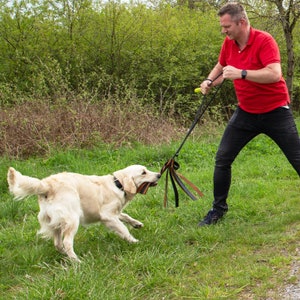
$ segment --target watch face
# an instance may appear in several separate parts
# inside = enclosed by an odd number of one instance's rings
[[[245,79],[247,75],[247,71],[246,70],[242,70],[241,76],[242,74],[242,79]]]

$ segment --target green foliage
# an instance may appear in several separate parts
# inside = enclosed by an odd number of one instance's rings
[[[192,92],[206,76],[216,62],[223,39],[221,35],[216,12],[221,2],[209,1],[192,2],[182,1],[175,3],[171,1],[133,2],[109,1],[101,2],[89,0],[69,1],[14,1],[12,5],[1,0],[0,13],[0,106],[39,99],[64,99],[88,97],[100,101],[115,94],[125,95],[128,90],[134,91],[142,104],[151,104],[163,115],[180,115],[190,120],[199,100]],[[249,8],[249,16],[253,25],[269,31],[275,36],[282,52],[283,69],[286,70],[286,52],[283,32],[276,18],[269,18],[270,14],[274,14],[274,5],[269,2],[258,1],[260,10]],[[229,106],[235,103],[235,95],[231,84],[223,86],[224,93],[216,98],[216,105],[225,102]],[[295,71],[295,108],[298,108],[298,60],[296,60]],[[295,36],[300,29],[296,25]],[[295,54],[298,46],[295,38]]]
[[[94,95],[99,99],[115,93],[122,93],[122,85],[135,90],[142,103],[152,103],[163,113],[189,114],[189,106],[193,101],[193,90],[206,75],[216,61],[222,38],[219,34],[219,30],[214,10],[208,10],[204,13],[199,10],[191,10],[183,6],[172,7],[166,4],[156,9],[150,8],[143,4],[123,4],[112,1],[92,7],[92,1],[77,1],[72,4],[66,1],[56,7],[53,1],[41,1],[31,5],[30,1],[17,3],[11,7],[5,7],[1,10],[0,31],[1,44],[0,49],[0,82],[4,87],[13,85],[13,89],[36,98],[52,98],[69,97],[83,93]],[[11,89],[5,88],[1,94],[1,104],[20,102],[19,96],[11,97]]]

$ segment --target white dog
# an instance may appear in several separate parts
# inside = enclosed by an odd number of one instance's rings
[[[38,215],[38,219],[41,227],[39,233],[45,237],[54,239],[54,244],[57,250],[66,254],[70,258],[79,261],[79,260],[73,249],[73,240],[80,224],[88,224],[96,222],[101,222],[123,239],[129,242],[134,243],[139,242],[130,233],[128,229],[122,222],[126,222],[135,228],[140,228],[144,225],[121,211],[134,196],[139,192],[139,188],[145,185],[152,186],[156,185],[158,180],[161,176],[160,173],[151,172],[141,165],[133,165],[115,172],[111,175],[100,176],[92,175],[91,176],[65,172],[50,176],[41,180],[36,178],[25,176],[10,166],[7,177],[10,192],[14,195],[15,199],[22,199],[31,195],[37,195],[39,203],[40,211]]]

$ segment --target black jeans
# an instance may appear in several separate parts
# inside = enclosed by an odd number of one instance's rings
[[[300,177],[300,141],[299,136],[291,110],[281,107],[267,113],[259,114],[252,114],[244,111],[238,107],[231,118],[225,130],[218,149],[216,156],[214,175],[214,197],[213,208],[222,213],[228,211],[228,206],[226,202],[231,182],[231,165],[243,147],[255,137],[262,133],[268,136],[278,145]]]

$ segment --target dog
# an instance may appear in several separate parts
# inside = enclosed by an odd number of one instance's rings
[[[37,232],[45,238],[53,238],[55,248],[60,252],[66,254],[68,258],[76,261],[80,261],[73,248],[74,238],[78,230],[79,224],[85,225],[97,222],[103,223],[106,227],[114,232],[123,239],[131,243],[136,243],[139,241],[131,235],[128,229],[123,222],[130,224],[133,228],[139,228],[143,227],[143,223],[122,212],[125,207],[134,197],[144,185],[155,186],[162,174],[149,171],[146,167],[139,165],[132,165],[111,174],[102,176],[92,175],[84,175],[76,173],[64,172],[53,175],[43,179],[39,179],[23,175],[12,167],[8,169],[7,179],[10,191],[16,200],[20,200],[32,195],[37,195],[40,209],[38,216],[41,229]]]

